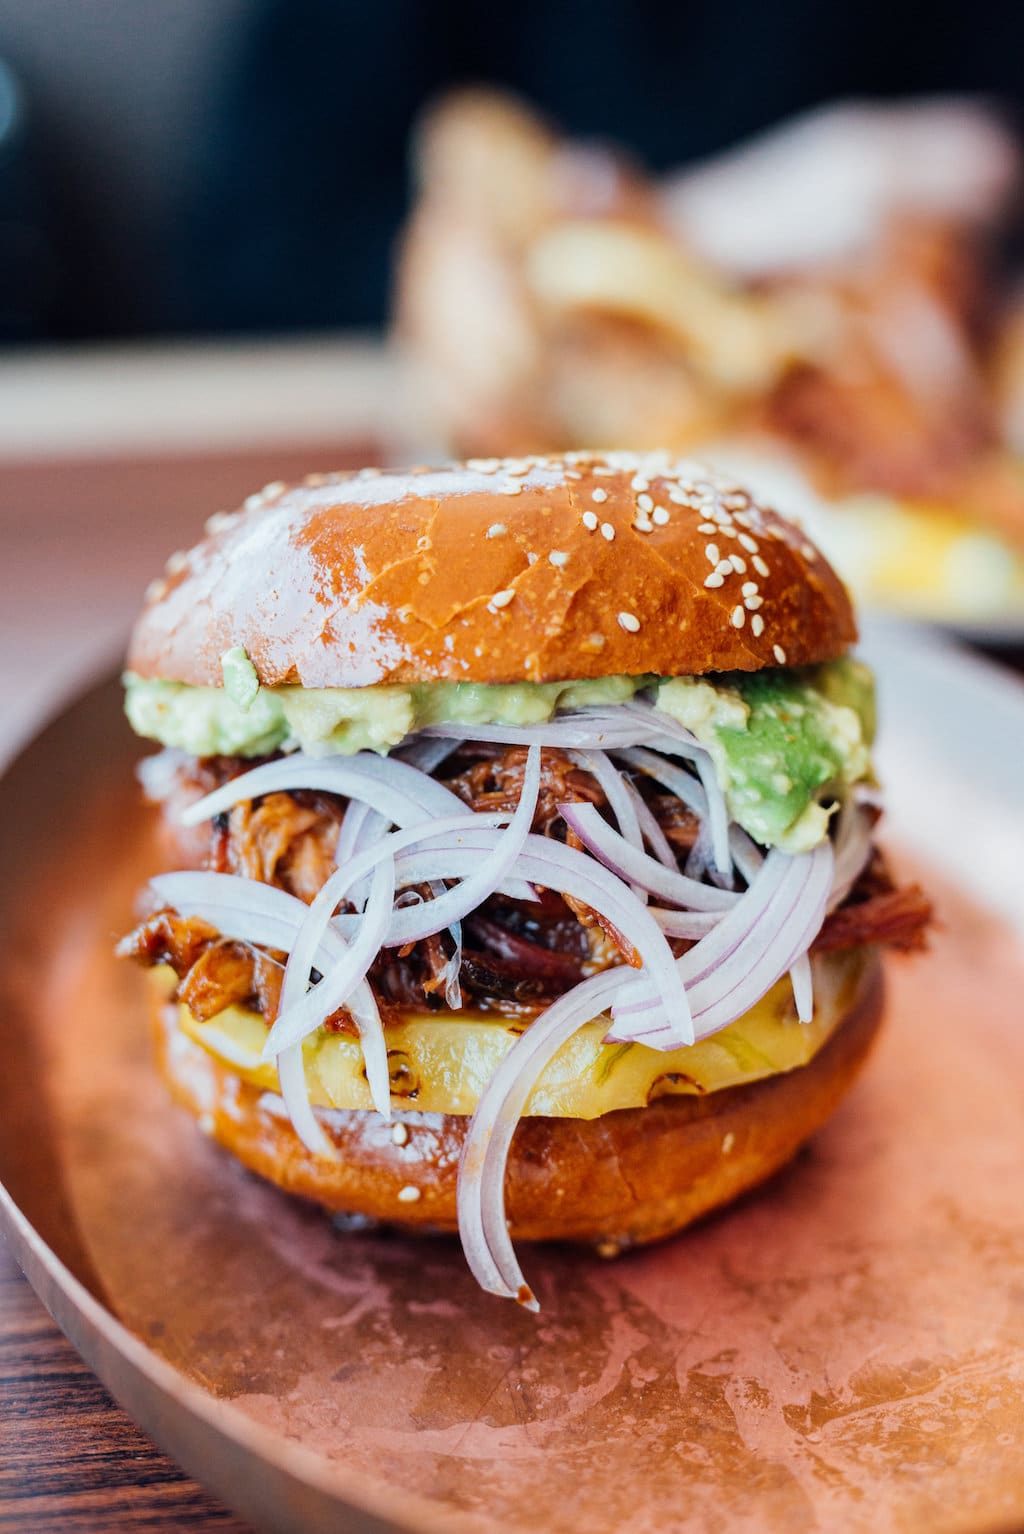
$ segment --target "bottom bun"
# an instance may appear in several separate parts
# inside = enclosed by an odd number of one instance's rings
[[[786,1073],[700,1096],[661,1097],[646,1107],[617,1110],[592,1120],[533,1117],[522,1119],[511,1148],[505,1187],[511,1234],[517,1239],[585,1241],[609,1252],[665,1237],[761,1183],[784,1164],[830,1116],[862,1066],[880,1025],[882,991],[880,965],[869,962],[848,1014],[809,1063]],[[246,1167],[284,1189],[340,1211],[402,1226],[456,1230],[456,1185],[459,1157],[470,1120],[466,1116],[401,1112],[390,1125],[368,1110],[317,1110],[319,1120],[339,1153],[336,1160],[314,1156],[298,1140],[278,1096],[246,1084],[180,1031],[177,1006],[157,1002],[159,1065],[177,1100]]]

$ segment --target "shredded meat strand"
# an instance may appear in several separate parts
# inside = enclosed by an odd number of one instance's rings
[[[927,945],[928,928],[933,918],[933,907],[920,886],[914,885],[871,896],[864,900],[844,905],[829,916],[814,945],[814,952],[824,952],[853,947],[868,943],[877,943],[906,952],[923,950]]]

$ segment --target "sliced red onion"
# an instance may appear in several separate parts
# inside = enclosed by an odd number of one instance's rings
[[[627,779],[622,779],[633,804],[635,813],[642,835],[658,860],[666,867],[675,872],[679,872],[678,860],[674,850],[650,808],[632,783]]]
[[[645,741],[664,730],[654,721],[629,714],[622,704],[606,709],[583,709],[557,714],[547,721],[521,726],[492,723],[472,723],[448,722],[424,727],[418,735],[447,738],[458,741],[478,741],[506,745],[540,745],[549,747],[611,750]]]
[[[617,750],[616,755],[631,766],[649,776],[666,788],[691,809],[700,820],[707,819],[709,812],[707,794],[701,782],[692,774],[670,762],[651,750],[637,747]]]
[[[833,887],[828,902],[828,911],[834,910],[846,899],[870,858],[872,842],[872,819],[851,795],[844,800],[838,816],[834,842],[835,864]]]
[[[700,940],[724,919],[724,912],[696,912],[682,911],[661,907],[648,906],[650,913],[666,936],[696,941]]]
[[[450,738],[429,738],[415,737],[411,743],[402,747],[398,756],[409,765],[422,772],[430,774],[456,750],[457,742]]]
[[[621,834],[636,849],[643,851],[643,837],[634,800],[630,792],[631,786],[604,751],[594,750],[571,750],[569,754],[572,760],[592,776],[604,792]],[[647,893],[642,886],[634,883],[630,886],[634,894],[646,903]]]
[[[364,800],[353,800],[348,804],[343,820],[335,855],[336,866],[343,866],[351,858],[380,839],[393,823]],[[419,772],[430,775],[456,748],[455,741],[436,739],[417,740],[401,753],[401,760]],[[360,907],[365,903],[366,893],[365,885],[353,890],[351,896],[353,903]]]
[[[463,945],[462,924],[461,920],[450,924],[448,929],[453,941],[453,951],[448,960],[444,972],[445,981],[444,992],[446,1005],[453,1010],[461,1010],[463,1005],[463,997],[460,978],[463,958]],[[433,894],[437,898],[437,890]]]
[[[472,1117],[460,1160],[457,1199],[460,1235],[469,1267],[484,1289],[501,1297],[515,1298],[529,1310],[539,1310],[539,1304],[525,1280],[514,1251],[505,1218],[504,1183],[509,1148],[529,1095],[541,1073],[566,1040],[603,1010],[622,983],[622,970],[608,970],[583,982],[554,1002],[516,1041],[488,1081]]]
[[[713,849],[709,823],[706,819],[699,824],[697,836],[688,854],[683,871],[688,878],[701,881],[713,874]]]
[[[182,811],[181,824],[193,826],[241,803],[274,791],[291,791],[304,788],[330,792],[349,799],[365,801],[394,824],[404,826],[441,816],[452,816],[466,807],[450,789],[397,758],[362,752],[350,757],[312,757],[300,752],[260,766],[232,780]]]
[[[637,719],[660,728],[662,739],[652,739],[650,743],[671,755],[678,755],[692,761],[705,791],[715,866],[722,877],[728,879],[731,874],[731,860],[729,844],[729,813],[710,750],[697,740],[693,733],[666,712],[647,702],[634,700],[625,706]]]
[[[741,900],[717,922],[716,926],[677,962],[680,975],[687,987],[698,1037],[706,1037],[751,1008],[809,947],[824,917],[824,899],[833,861],[829,842],[809,853],[792,857],[773,848]],[[665,1025],[661,1007],[646,979],[620,994],[613,1012],[614,1022],[607,1038],[613,1041],[637,1040],[651,1045]]]
[[[789,972],[798,1019],[802,1023],[809,1023],[813,1020],[814,1006],[813,975],[809,953],[805,952],[792,965]]]
[[[335,850],[335,865],[343,867],[360,848],[364,835],[371,837],[375,834],[382,834],[387,830],[389,822],[371,807],[367,800],[350,800],[345,809]]]
[[[319,1124],[309,1099],[302,1046],[300,1042],[283,1051],[277,1058],[276,1066],[281,1093],[290,1121],[301,1141],[312,1153],[327,1159],[337,1160],[337,1151]]]
[[[777,851],[768,857],[750,885],[739,900],[717,924],[712,933],[679,961],[685,983],[691,985],[711,974],[734,953],[739,946],[763,923],[784,882],[791,859]]]
[[[226,937],[284,951],[290,951],[295,934],[305,918],[308,908],[301,900],[275,887],[239,876],[201,871],[183,871],[157,875],[150,880],[150,887],[163,905],[171,907],[184,916],[194,916],[208,922]],[[325,941],[323,955],[327,962],[343,953],[344,945],[332,932]]]
[[[568,803],[559,806],[559,812],[588,848],[606,867],[623,879],[631,879],[641,883],[650,891],[680,906],[698,910],[722,910],[734,904],[739,897],[736,893],[707,886],[668,869],[645,853],[636,851],[604,821],[592,804]]]
[[[395,889],[395,858],[383,856],[374,869],[370,895],[355,938],[342,959],[324,972],[319,983],[309,988],[309,975],[339,899],[327,882],[311,905],[293,945],[286,969],[278,1016],[262,1049],[266,1061],[311,1033],[344,1004],[365,976],[381,947],[390,922]]]
[[[734,863],[749,886],[763,864],[765,853],[740,826],[733,824],[730,828],[730,847]]]
[[[476,826],[459,834],[450,833],[443,839],[434,838],[429,827],[407,828],[422,832],[423,840],[396,854],[396,867],[399,885],[426,883],[442,879],[465,879],[479,871],[482,854],[494,852],[505,829],[487,829],[486,821],[507,822],[508,817],[479,815],[474,818],[485,823],[483,827]],[[537,900],[536,890],[525,879],[507,875],[493,890],[511,899],[527,902]],[[359,867],[367,869],[373,866],[381,844],[359,855]],[[359,917],[342,916],[335,919],[337,929],[348,936]],[[389,935],[388,947],[416,939],[397,935],[393,944]],[[441,930],[443,922],[431,930]]]
[[[784,880],[777,892],[774,907],[734,950],[728,959],[689,988],[698,1037],[707,1037],[748,1011],[806,952],[821,926],[832,878],[833,862],[831,844],[826,841],[810,852],[793,857],[777,852],[778,858],[789,858]],[[699,944],[679,961],[682,968],[703,945]]]

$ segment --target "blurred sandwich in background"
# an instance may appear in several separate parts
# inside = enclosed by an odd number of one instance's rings
[[[1008,130],[984,107],[956,99],[899,106],[842,105],[816,111],[712,161],[655,181],[616,147],[566,141],[518,100],[480,89],[445,98],[421,123],[414,149],[419,196],[400,253],[395,315],[425,430],[459,453],[485,455],[594,446],[668,447],[702,453],[743,473],[762,494],[795,502],[866,602],[951,622],[994,626],[1024,624],[1024,301],[1002,296],[995,250],[1020,188],[1020,154]]]

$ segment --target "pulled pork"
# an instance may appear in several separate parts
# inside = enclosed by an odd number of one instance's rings
[[[536,1011],[586,977],[617,964],[638,962],[638,956],[611,924],[573,898],[544,890],[538,902],[524,903],[495,895],[465,920],[458,986],[475,1008],[515,1013]],[[242,875],[283,889],[310,903],[331,872],[345,801],[337,796],[304,790],[272,793],[220,816],[180,849],[194,865]],[[177,994],[202,1021],[233,1002],[257,1009],[271,1022],[277,1015],[285,956],[224,939],[207,923],[165,910],[152,914],[118,944],[117,952],[148,965],[168,963],[179,978]],[[814,946],[817,953],[875,942],[910,951],[924,945],[932,908],[919,886],[897,889],[877,851],[847,899],[827,920]],[[451,978],[452,940],[447,934],[437,934],[405,949],[381,953],[370,970],[369,980],[383,1008],[442,1008]],[[471,744],[458,748],[438,772],[448,787],[475,811],[514,811],[519,801],[527,753],[525,748]],[[604,809],[607,800],[599,784],[564,752],[545,748],[534,832],[565,839],[558,804],[584,800]],[[230,757],[183,763],[163,806],[171,818],[188,802],[255,765]],[[682,852],[694,846],[699,825],[687,806],[646,779],[637,784],[667,838]],[[343,1010],[327,1026],[347,1031],[351,1025]],[[673,941],[677,954],[689,945]]]

